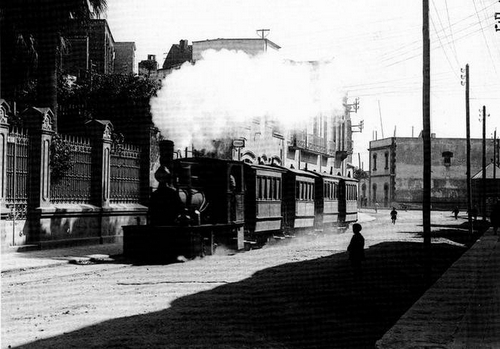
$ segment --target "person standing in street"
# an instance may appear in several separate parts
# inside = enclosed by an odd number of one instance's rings
[[[457,220],[459,212],[459,209],[457,205],[453,210],[452,213],[453,213],[456,220]]]
[[[498,228],[500,224],[500,200],[497,198],[495,203],[492,208],[490,216],[490,221],[493,228],[494,234],[495,235],[497,235]]]
[[[361,272],[361,266],[364,259],[365,259],[364,250],[365,238],[359,233],[362,229],[361,225],[356,222],[353,226],[353,235],[347,250],[349,254],[349,259],[353,268],[355,273],[358,274]]]
[[[397,217],[398,212],[396,211],[395,207],[393,207],[391,212],[390,213],[391,219],[393,224],[395,224]]]

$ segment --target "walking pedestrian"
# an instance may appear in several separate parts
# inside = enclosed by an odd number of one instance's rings
[[[355,223],[352,228],[353,230],[353,235],[347,250],[349,254],[349,259],[353,268],[355,273],[358,274],[361,272],[361,265],[363,260],[365,259],[364,250],[365,238],[359,233],[362,229],[362,225]]]
[[[453,210],[452,213],[453,213],[456,220],[457,220],[459,211],[459,209],[457,205]]]
[[[492,208],[492,210],[490,216],[490,221],[493,228],[494,234],[495,235],[497,235],[498,228],[500,225],[500,200],[497,198],[495,203]]]
[[[471,215],[474,221],[477,221],[478,212],[478,208],[475,204],[471,210]]]
[[[378,208],[379,206],[378,202],[375,202],[374,206],[375,210],[375,214],[376,213],[378,212]]]
[[[393,207],[391,212],[390,213],[391,219],[393,224],[395,224],[397,217],[398,212],[396,211],[395,207]]]

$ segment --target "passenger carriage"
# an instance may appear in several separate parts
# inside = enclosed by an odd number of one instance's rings
[[[339,223],[344,224],[348,224],[357,221],[358,217],[358,211],[357,200],[358,196],[357,185],[358,181],[355,179],[343,177],[339,182]]]
[[[285,233],[292,233],[296,230],[314,229],[315,207],[315,176],[311,173],[306,171],[293,169],[287,169],[284,175],[283,198],[284,228]]]
[[[267,238],[272,234],[277,234],[282,231],[283,223],[282,198],[283,198],[283,175],[286,170],[278,166],[253,165],[245,164],[245,182],[246,186],[245,203],[245,232],[248,242],[254,242],[258,244],[265,243]]]

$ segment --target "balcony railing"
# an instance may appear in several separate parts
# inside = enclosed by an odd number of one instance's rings
[[[308,134],[304,132],[298,132],[291,135],[287,145],[301,149],[307,150],[312,152],[321,154],[325,154],[329,156],[335,156],[336,147],[335,146],[335,142],[329,141],[321,137],[312,134]]]

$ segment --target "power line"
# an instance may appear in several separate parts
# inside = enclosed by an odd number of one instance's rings
[[[455,57],[457,58],[457,53],[455,42],[454,43],[453,31],[451,27],[451,22],[449,13],[448,4],[447,0],[445,0],[445,4],[447,15],[448,24],[448,28],[449,28],[452,39],[454,54],[455,52]],[[457,59],[457,63],[458,63],[458,59]]]
[[[448,61],[449,64],[452,71],[456,76],[458,79],[459,77],[457,73],[456,74],[456,70],[453,66],[443,45],[441,41],[441,39],[438,34],[437,36],[439,41],[441,45],[440,47],[442,48],[447,61]],[[431,17],[431,22],[435,30],[437,31],[435,27],[434,21],[433,21]],[[457,62],[458,64],[458,59]]]
[[[473,0],[474,7],[480,24],[483,37],[488,50],[489,56],[493,64],[493,65],[495,72],[497,74],[496,65],[493,59],[489,45],[485,35],[483,26],[482,25],[482,21],[477,10],[476,3],[476,2],[477,1]]]

